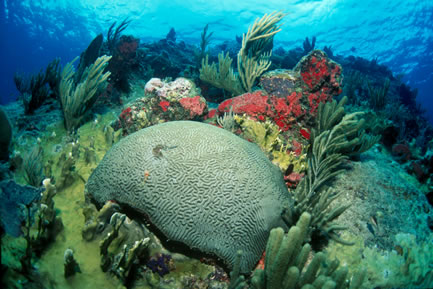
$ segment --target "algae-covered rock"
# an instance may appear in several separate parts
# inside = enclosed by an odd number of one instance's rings
[[[176,121],[153,126],[139,131],[123,139],[113,146],[90,177],[86,185],[86,195],[100,205],[109,200],[114,200],[122,205],[126,205],[149,217],[150,221],[169,239],[182,242],[192,248],[218,256],[230,266],[234,264],[237,250],[242,250],[244,254],[241,265],[242,272],[249,272],[262,255],[270,230],[281,224],[281,213],[284,207],[291,207],[291,201],[281,173],[255,144],[250,143],[227,131],[207,124],[188,121]]]

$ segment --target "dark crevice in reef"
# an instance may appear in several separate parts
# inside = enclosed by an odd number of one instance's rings
[[[216,265],[220,267],[229,274],[230,268],[225,264],[223,260],[218,257],[214,254],[202,252],[195,248],[192,248],[183,243],[182,242],[168,239],[162,231],[156,226],[152,223],[148,215],[144,212],[139,211],[126,204],[122,203],[118,203],[121,208],[121,212],[128,216],[132,220],[134,220],[143,225],[153,234],[159,239],[163,247],[168,250],[172,253],[178,253],[194,259],[199,260],[204,263],[212,265]]]

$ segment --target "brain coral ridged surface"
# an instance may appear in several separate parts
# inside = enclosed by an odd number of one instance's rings
[[[268,159],[258,147],[223,129],[207,124],[190,121],[175,121],[161,124],[143,129],[126,137],[112,147],[90,177],[86,185],[86,194],[99,204],[112,200],[128,205],[148,216],[150,220],[168,239],[182,242],[191,247],[207,253],[212,253],[224,260],[231,267],[235,260],[237,250],[243,250],[241,269],[244,273],[250,271],[262,255],[270,230],[281,224],[281,213],[284,206],[289,206],[291,202],[281,173]]]

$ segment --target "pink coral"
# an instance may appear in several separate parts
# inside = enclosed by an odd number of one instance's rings
[[[232,107],[234,113],[239,114],[245,114],[256,117],[260,114],[266,114],[269,107],[268,100],[268,96],[260,90],[252,93],[246,93],[236,97],[227,100],[221,103],[218,107],[218,111],[221,113],[230,111],[230,107]]]
[[[187,97],[180,99],[180,103],[183,108],[190,111],[190,117],[192,117],[199,116],[203,114],[206,107],[206,103],[202,102],[199,95],[196,96],[191,98]]]
[[[211,118],[214,118],[216,116],[217,110],[215,109],[211,109],[213,110],[210,110],[206,116],[205,115],[204,120]]]
[[[237,114],[246,114],[254,119],[264,121],[267,117],[272,119],[283,131],[287,131],[296,118],[302,116],[305,112],[300,103],[300,98],[302,97],[302,93],[293,92],[286,97],[280,97],[273,95],[269,96],[263,91],[260,90],[252,93],[246,93],[236,97],[227,100],[221,103],[218,107],[218,113],[228,112],[232,108],[233,112]]]

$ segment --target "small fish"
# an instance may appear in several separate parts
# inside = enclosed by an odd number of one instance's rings
[[[160,158],[164,155],[162,155],[162,150],[163,150],[165,146],[160,144],[156,145],[153,149],[152,152],[155,157]]]
[[[173,149],[177,147],[178,146],[171,146],[169,147],[165,145],[159,144],[155,146],[152,151],[153,155],[157,158],[159,158],[163,157],[162,151],[165,150]]]

